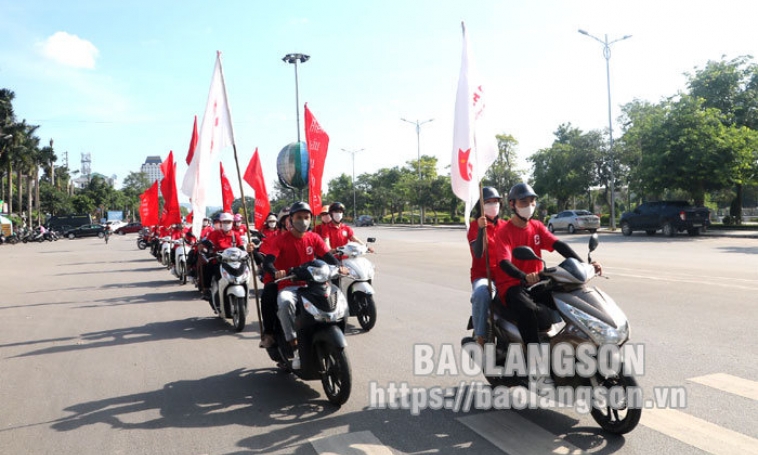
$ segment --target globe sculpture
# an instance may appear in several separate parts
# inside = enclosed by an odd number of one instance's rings
[[[308,186],[309,156],[305,142],[295,142],[287,145],[279,152],[277,159],[277,173],[280,183],[287,187],[300,190]]]

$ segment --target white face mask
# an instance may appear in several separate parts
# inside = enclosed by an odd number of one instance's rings
[[[331,214],[331,217],[335,222],[340,223],[343,217],[343,214],[339,212],[334,212],[336,213]]]
[[[276,227],[277,222],[274,219],[273,221],[269,221],[267,222],[267,226],[271,229],[275,229]]]
[[[232,223],[221,223],[222,230],[225,232],[229,232],[232,228]]]
[[[527,220],[531,218],[534,213],[536,208],[535,205],[530,205],[527,207],[516,207],[516,211],[519,215]]]
[[[485,203],[484,206],[484,214],[489,218],[494,218],[498,215],[500,208],[500,204],[496,202],[492,203]]]

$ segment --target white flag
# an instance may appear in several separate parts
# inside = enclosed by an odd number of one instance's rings
[[[471,60],[465,26],[462,22],[463,34],[463,45],[461,67],[456,99],[451,174],[451,183],[454,194],[465,202],[465,218],[467,227],[471,209],[479,198],[479,184],[488,169],[497,158],[499,152],[494,131],[487,122],[485,101],[483,88]]]
[[[221,61],[221,53],[217,51],[217,56],[206,107],[198,137],[198,145],[184,178],[181,190],[185,195],[189,196],[194,214],[192,230],[195,235],[199,235],[202,228],[202,222],[206,212],[206,192],[210,175],[210,171],[214,159],[220,150],[234,144],[234,137],[230,110],[226,92]]]

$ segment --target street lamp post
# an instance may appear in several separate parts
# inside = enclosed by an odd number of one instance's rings
[[[342,148],[341,150],[348,153],[352,154],[352,178],[353,200],[353,210],[354,214],[353,219],[353,223],[355,223],[357,219],[357,215],[356,208],[357,207],[356,200],[355,176],[355,154],[360,152],[365,149],[353,150],[349,150]]]
[[[590,34],[587,31],[579,29],[578,32],[591,38],[597,41],[603,45],[603,55],[606,60],[607,88],[608,106],[609,136],[610,171],[611,210],[611,229],[615,230],[616,226],[615,211],[615,197],[614,166],[615,164],[613,152],[613,132],[611,108],[610,74],[609,67],[609,63],[611,55],[610,45],[626,39],[631,38],[631,35],[627,35],[609,42],[607,33],[604,36],[604,41]]]
[[[408,120],[404,118],[401,118],[402,121],[415,125],[416,129],[417,139],[417,152],[418,156],[417,160],[418,176],[418,191],[417,191],[419,202],[419,226],[423,226],[423,217],[421,200],[420,193],[421,174],[420,159],[420,128],[422,125],[433,121],[434,119],[429,119],[422,122],[418,120],[414,122]]]
[[[299,109],[299,98],[298,77],[297,64],[298,62],[303,63],[307,62],[311,56],[307,55],[298,53],[292,53],[284,56],[282,60],[287,63],[294,64],[295,72],[296,105],[297,134],[297,139],[300,143],[300,132]]]

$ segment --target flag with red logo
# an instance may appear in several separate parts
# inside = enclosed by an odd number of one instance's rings
[[[197,116],[194,116],[194,120],[193,131],[190,143],[187,156],[185,160],[187,165],[190,165],[193,159],[196,148],[197,147],[198,139],[197,120]]]
[[[219,155],[220,150],[225,147],[234,145],[234,137],[230,109],[227,97],[221,61],[221,53],[217,51],[217,57],[207,100],[206,109],[199,130],[197,147],[194,153],[181,187],[182,192],[189,197],[192,205],[192,211],[198,215],[194,217],[192,229],[193,232],[202,232],[202,220],[206,213],[206,196],[210,171],[213,159]]]
[[[222,200],[223,212],[228,213],[232,213],[232,206],[234,199],[233,191],[230,183],[224,172],[223,164],[220,161],[220,178],[221,184]]]
[[[161,163],[160,168],[164,176],[160,183],[160,190],[164,200],[164,204],[159,223],[162,226],[168,226],[181,223],[181,214],[178,199],[178,195],[175,176],[176,164],[173,160],[173,153],[171,150],[167,158]]]
[[[158,181],[156,180],[151,187],[140,195],[140,205],[139,210],[140,216],[140,220],[143,226],[153,226],[158,224],[158,209],[159,205],[158,194]]]
[[[455,112],[451,174],[451,183],[454,194],[465,202],[465,218],[467,226],[471,210],[479,198],[479,184],[487,170],[498,157],[498,149],[496,137],[486,118],[486,108],[483,87],[474,70],[474,66],[470,56],[469,47],[464,24],[462,22],[463,32],[463,45],[461,66],[455,106]]]
[[[309,156],[309,202],[314,214],[319,213],[322,207],[321,191],[323,174],[329,141],[329,137],[312,114],[306,103],[305,106],[305,129],[306,143]]]
[[[253,188],[255,195],[254,224],[256,229],[261,230],[267,216],[270,211],[270,204],[267,193],[265,182],[263,175],[259,155],[257,147],[242,178]]]

